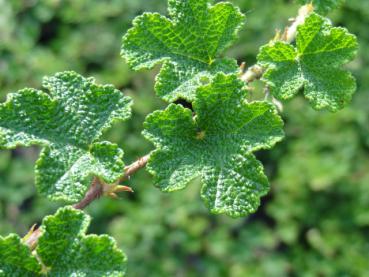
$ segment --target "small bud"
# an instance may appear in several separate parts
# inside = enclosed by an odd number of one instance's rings
[[[119,198],[117,194],[117,193],[122,192],[133,192],[132,188],[127,186],[120,185],[114,184],[110,185],[106,184],[103,184],[103,189],[104,193],[103,194],[108,197],[115,199],[117,199]]]
[[[114,192],[134,192],[132,188],[127,186],[117,185],[114,190]]]
[[[23,238],[22,240],[25,241],[27,241],[34,232],[36,228],[37,225],[35,223],[28,232]]]

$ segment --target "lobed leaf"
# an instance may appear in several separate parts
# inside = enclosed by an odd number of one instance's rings
[[[5,238],[0,238],[0,276],[68,276],[117,277],[124,276],[126,271],[126,258],[122,251],[118,249],[114,240],[110,237],[106,235],[84,235],[90,222],[90,218],[81,211],[70,207],[65,207],[58,210],[55,215],[46,217],[43,221],[41,228],[42,233],[33,256],[30,249],[24,244],[18,236],[13,234]]]
[[[151,154],[147,167],[149,171],[154,175],[156,186],[165,191],[173,191],[185,188],[188,183],[197,176],[202,176],[203,185],[201,195],[207,206],[214,213],[225,213],[234,217],[242,216],[255,211],[259,205],[261,196],[265,195],[269,188],[268,180],[264,174],[262,165],[251,152],[261,149],[268,149],[283,138],[283,123],[274,106],[266,102],[257,102],[247,103],[245,97],[247,92],[243,88],[243,83],[234,75],[218,74],[210,84],[198,88],[197,97],[192,105],[197,115],[193,117],[192,111],[179,105],[171,104],[165,111],[157,111],[148,116],[144,124],[144,136],[156,145],[156,150]]]
[[[263,78],[269,87],[272,94],[277,98],[283,100],[289,99],[296,95],[302,89],[305,96],[310,102],[315,109],[322,109],[326,108],[333,112],[341,109],[351,101],[352,96],[356,89],[356,83],[354,78],[349,71],[341,68],[341,66],[353,59],[356,54],[358,46],[356,37],[343,28],[336,27],[332,27],[330,22],[326,19],[314,13],[306,19],[304,24],[298,27],[295,47],[290,44],[280,41],[274,41],[262,47],[258,56],[258,62],[267,68]]]
[[[54,200],[62,200],[72,202],[76,202],[83,197],[90,183],[92,176],[98,176],[110,184],[121,176],[124,166],[123,159],[123,151],[114,144],[98,141],[104,131],[116,121],[126,120],[130,115],[131,100],[111,85],[97,85],[92,78],[85,78],[73,72],[63,72],[44,79],[43,85],[47,92],[33,89],[23,89],[17,93],[9,94],[6,102],[0,105],[0,148],[11,149],[20,146],[41,145],[43,149],[39,159],[36,164],[36,185],[40,193]]]
[[[66,207],[58,210],[55,215],[46,217],[43,221],[42,227],[42,236],[40,237],[36,251],[42,262],[48,269],[48,276],[90,276],[94,277],[113,276],[124,276],[126,269],[126,257],[117,247],[113,239],[106,235],[85,235],[91,219],[84,213],[71,207]]]
[[[236,61],[231,59],[221,58],[221,54],[235,41],[239,28],[243,25],[244,15],[230,3],[222,2],[211,6],[212,1],[206,0],[168,0],[170,19],[156,13],[145,13],[133,20],[133,26],[123,38],[122,49],[121,53],[131,67],[136,70],[145,68],[149,69],[159,63],[164,64],[157,78],[155,88],[158,96],[167,101],[172,102],[180,98],[190,101],[194,100],[196,88],[201,85],[203,79],[211,78],[219,71],[227,73],[238,72],[238,67]]]

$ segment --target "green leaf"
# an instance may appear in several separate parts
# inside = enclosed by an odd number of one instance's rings
[[[156,186],[165,191],[173,191],[185,188],[188,183],[197,176],[201,176],[204,184],[202,188],[201,196],[212,213],[225,213],[233,217],[239,217],[255,211],[259,205],[261,196],[265,195],[269,188],[268,180],[264,174],[262,165],[252,153],[257,150],[270,148],[283,137],[283,123],[274,106],[264,101],[247,103],[245,99],[247,93],[243,88],[243,83],[234,75],[228,75],[218,74],[210,84],[200,87],[197,91],[197,97],[193,104],[197,116],[193,117],[192,111],[179,105],[171,104],[165,111],[157,111],[148,116],[144,124],[144,136],[158,148],[151,154],[147,168],[154,175]]]
[[[356,89],[356,83],[354,78],[348,70],[341,69],[341,66],[353,59],[356,54],[358,46],[356,37],[343,28],[332,27],[330,21],[314,13],[308,17],[303,25],[299,26],[296,39],[296,47],[281,41],[275,41],[261,48],[258,58],[259,63],[268,68],[263,77],[263,79],[269,87],[272,94],[277,98],[283,100],[289,99],[296,95],[300,90],[304,90],[304,95],[315,109],[322,109],[326,108],[333,112],[341,109],[351,101],[352,96]]]
[[[0,276],[25,277],[29,277],[38,276],[41,270],[41,266],[37,261],[36,257],[32,256],[31,251],[27,246],[23,244],[20,238],[16,234],[12,234],[4,238],[0,237]]]
[[[5,277],[10,276],[18,277],[29,276],[64,276],[119,277],[125,275],[127,259],[123,252],[118,249],[114,240],[110,237],[106,235],[85,235],[90,222],[90,217],[81,211],[70,207],[65,207],[58,210],[56,214],[45,218],[41,226],[41,235],[38,241],[34,256],[27,245],[23,244],[21,240],[17,235],[13,234],[5,238],[0,238],[0,275]]]
[[[169,0],[169,13],[170,19],[156,13],[145,13],[133,20],[133,26],[123,38],[122,55],[134,70],[149,69],[159,63],[164,64],[157,78],[155,88],[158,96],[167,101],[172,102],[179,98],[186,99],[190,101],[194,100],[196,88],[201,85],[202,80],[211,78],[216,73],[220,71],[227,73],[238,72],[237,61],[219,57],[236,39],[238,31],[244,20],[244,15],[230,3],[222,2],[212,6],[210,0]]]
[[[0,148],[10,149],[19,146],[42,145],[43,149],[39,159],[36,164],[36,185],[40,193],[54,200],[62,200],[72,202],[76,202],[83,197],[90,183],[92,176],[98,176],[110,184],[122,175],[124,166],[122,159],[123,151],[116,145],[106,142],[98,141],[104,131],[112,125],[115,121],[127,119],[130,115],[131,100],[111,85],[97,85],[91,77],[87,79],[73,72],[64,72],[44,79],[43,85],[47,92],[31,89],[24,89],[16,93],[8,95],[8,100],[0,106]]]
[[[48,270],[48,276],[84,276],[88,277],[119,276],[124,276],[126,269],[126,257],[117,247],[114,240],[110,237],[106,235],[96,236],[98,235],[84,235],[90,222],[90,218],[84,213],[71,207],[66,207],[58,210],[55,215],[46,217],[43,221],[42,227],[42,235],[39,240],[36,250],[38,255]]]
[[[324,15],[331,11],[332,10],[340,6],[345,0],[299,0],[297,1],[301,4],[305,4],[312,3],[313,6],[315,11],[320,14]]]

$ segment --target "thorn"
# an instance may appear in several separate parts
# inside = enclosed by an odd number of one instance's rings
[[[28,232],[22,239],[23,241],[27,241],[27,240],[34,232],[36,228],[37,224],[33,224],[29,231]]]
[[[114,192],[129,192],[133,193],[134,192],[132,188],[127,186],[117,185],[114,189],[113,193]]]
[[[115,184],[111,185],[103,185],[103,194],[108,197],[115,199],[117,199],[119,198],[117,194],[117,193],[122,192],[133,192],[133,190],[131,187],[120,185]]]

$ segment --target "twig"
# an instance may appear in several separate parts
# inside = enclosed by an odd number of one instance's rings
[[[99,198],[103,195],[106,195],[114,197],[116,192],[127,191],[133,192],[131,188],[124,186],[119,186],[118,184],[129,179],[132,175],[142,168],[147,164],[149,158],[149,154],[140,158],[133,163],[125,167],[124,171],[125,173],[116,183],[112,185],[106,184],[97,178],[94,178],[90,187],[84,198],[78,203],[72,206],[77,209],[83,209],[89,205],[90,203]]]
[[[150,154],[147,155],[140,158],[136,161],[130,165],[125,167],[125,174],[119,179],[118,183],[120,183],[127,180],[135,173],[140,169],[146,166],[150,156]]]
[[[303,6],[299,9],[298,15],[294,20],[291,26],[285,29],[284,33],[283,33],[282,37],[277,36],[281,40],[289,43],[295,40],[297,32],[297,27],[305,22],[306,17],[313,11],[313,7],[312,4],[308,4]],[[247,71],[241,76],[241,80],[242,80],[247,83],[250,83],[261,78],[265,70],[264,68],[257,64],[255,64],[247,69]]]
[[[95,177],[90,188],[83,199],[78,203],[72,206],[77,209],[83,209],[89,205],[90,203],[99,198],[103,195],[109,196],[113,198],[117,198],[116,192],[120,192],[125,191],[134,192],[130,187],[117,185],[120,183],[127,180],[135,173],[142,168],[147,164],[149,158],[149,154],[140,158],[133,163],[125,167],[125,173],[116,183],[112,185],[103,183],[102,181]]]
[[[88,206],[91,202],[99,198],[103,195],[104,192],[103,187],[98,178],[94,177],[94,178],[89,189],[82,200],[74,205],[72,206],[76,209],[80,209],[81,210]]]
[[[130,165],[126,166],[124,170],[125,174],[115,183],[117,184],[109,185],[104,183],[95,176],[92,182],[90,187],[85,196],[81,201],[72,206],[75,207],[73,208],[82,210],[90,204],[95,200],[99,198],[103,195],[107,195],[113,197],[115,196],[115,192],[128,191],[133,191],[129,187],[117,185],[120,183],[127,180],[135,173],[142,168],[147,164],[149,158],[149,154],[139,159]],[[24,243],[29,246],[32,251],[36,248],[38,240],[41,235],[40,227],[36,229],[34,224],[29,232],[23,239]]]
[[[264,72],[264,70],[260,65],[256,64],[248,68],[248,70],[241,76],[241,80],[247,83],[250,83],[261,78]]]

